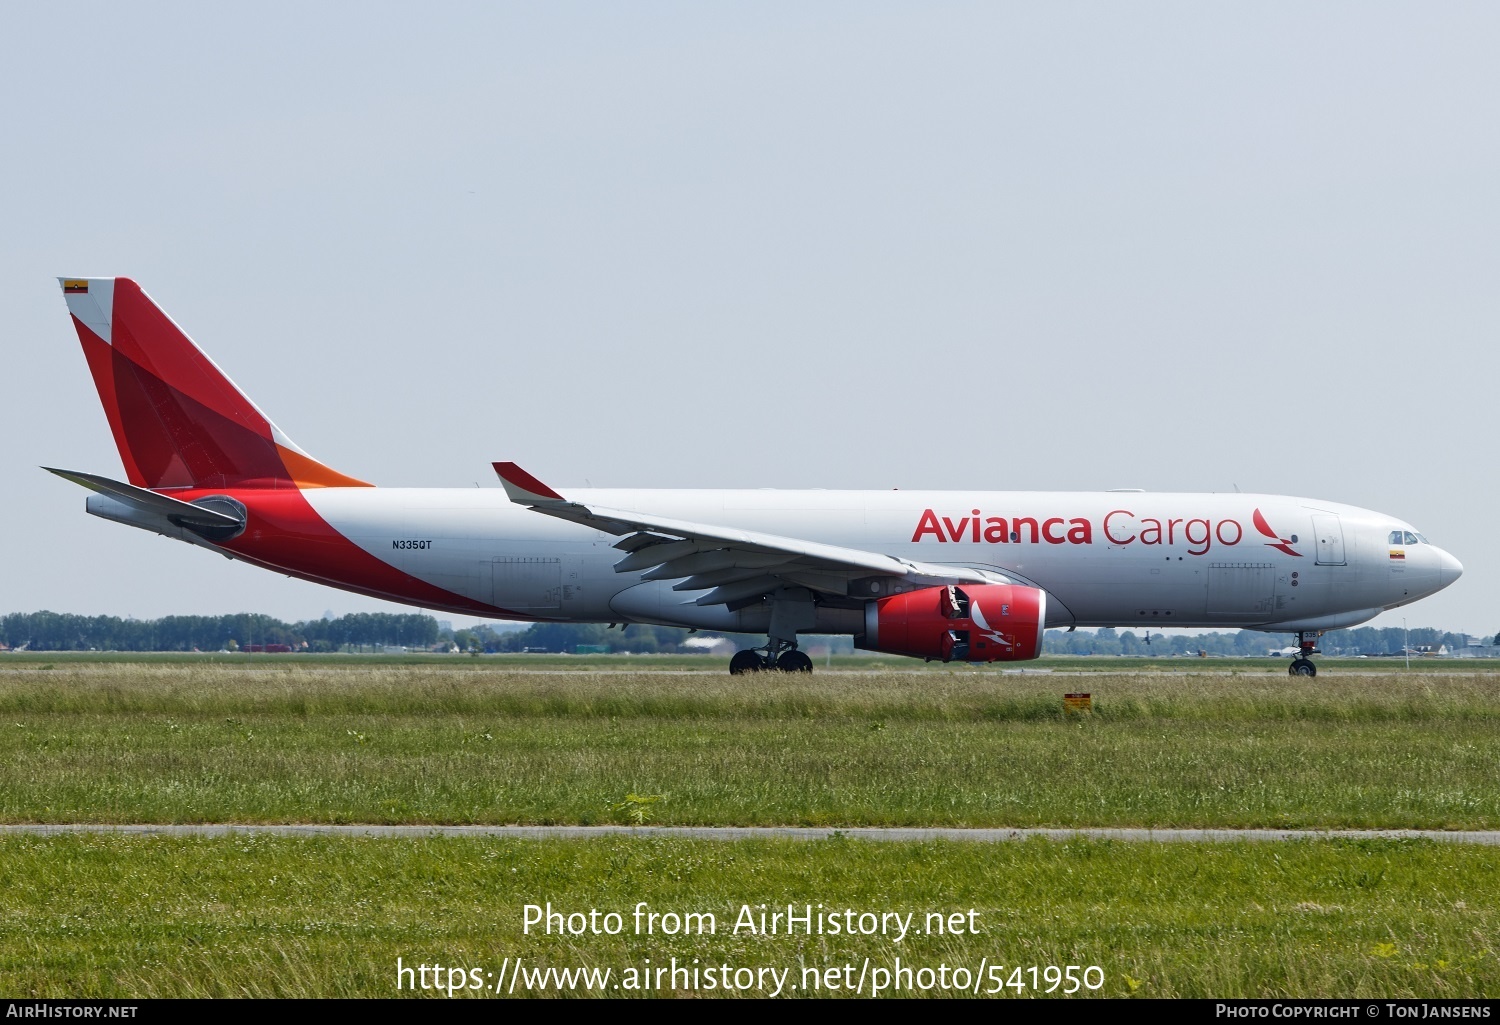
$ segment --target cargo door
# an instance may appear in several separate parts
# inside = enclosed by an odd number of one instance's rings
[[[1208,570],[1207,614],[1223,621],[1261,621],[1269,618],[1275,608],[1276,573],[1273,563],[1211,563]]]
[[[1317,546],[1316,564],[1320,565],[1341,566],[1346,564],[1343,535],[1339,517],[1335,514],[1315,513],[1312,517]]]
[[[561,586],[561,559],[553,557],[502,557],[491,561],[492,585],[492,604],[498,607],[516,611],[534,613],[556,612],[560,608]]]

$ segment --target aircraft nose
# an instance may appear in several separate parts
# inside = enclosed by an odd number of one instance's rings
[[[1463,566],[1456,558],[1444,550],[1438,549],[1440,572],[1440,586],[1445,587],[1456,581],[1463,573]]]

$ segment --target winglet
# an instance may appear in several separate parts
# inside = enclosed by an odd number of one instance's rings
[[[542,502],[563,501],[563,497],[546,485],[522,469],[515,462],[494,462],[492,465],[511,501],[522,504],[531,504]]]

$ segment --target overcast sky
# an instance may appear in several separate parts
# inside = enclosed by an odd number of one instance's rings
[[[913,4],[5,5],[0,14],[0,337],[4,353],[0,609],[137,615],[261,611],[288,619],[396,607],[286,578],[84,514],[84,492],[36,466],[123,473],[54,275],[135,277],[294,440],[334,468],[383,485],[492,486],[491,460],[514,459],[550,483],[602,486],[1233,490],[1309,495],[1408,518],[1467,567],[1458,585],[1405,611],[1411,623],[1492,635],[1500,626],[1496,339],[1500,318],[1500,5],[1374,4]]]

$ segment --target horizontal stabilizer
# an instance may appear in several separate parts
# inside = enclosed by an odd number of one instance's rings
[[[205,527],[237,528],[243,525],[243,518],[182,501],[141,488],[97,475],[46,467],[41,468],[97,493],[105,495],[142,511],[165,516],[182,525]]]

